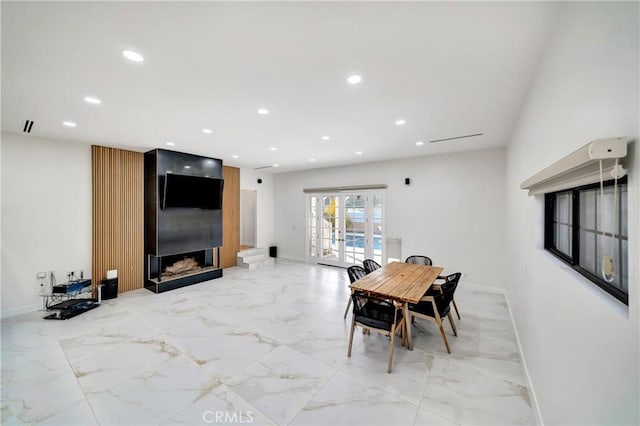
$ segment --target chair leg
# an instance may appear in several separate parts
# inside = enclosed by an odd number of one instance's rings
[[[457,337],[457,330],[454,322],[453,319],[451,312],[448,313],[448,318],[453,330],[454,335]]]
[[[400,327],[401,339],[401,344],[402,346],[406,346],[407,345],[406,332],[406,328],[407,324],[406,320],[403,320],[402,326]]]
[[[439,317],[437,323],[441,334],[445,344],[446,349],[449,354],[451,353],[447,338],[444,330],[443,324],[440,320],[440,318]]]
[[[350,295],[344,314],[344,318],[345,320],[348,313],[349,309],[349,308],[352,302],[351,296]]]
[[[392,368],[392,361],[394,349],[395,336],[396,332],[395,328],[392,328],[391,333],[390,345],[389,349],[388,366],[387,373],[391,374]]]
[[[408,307],[408,303],[404,303],[402,307],[403,313],[403,320],[405,323],[406,333],[407,345],[407,349],[409,350],[413,350],[413,346],[411,328],[408,318],[414,316],[410,314]]]
[[[446,349],[449,354],[451,353],[450,349],[443,326],[442,327],[442,323],[439,328],[445,344]]]
[[[349,343],[348,350],[348,357],[350,357],[351,356],[352,344],[355,326],[355,319],[356,318],[352,319],[352,323],[350,333]]]
[[[452,300],[456,314],[459,320],[461,319],[456,303],[454,299],[452,299]]]

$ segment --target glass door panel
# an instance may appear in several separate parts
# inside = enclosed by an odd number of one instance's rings
[[[342,237],[342,219],[343,215],[340,200],[341,196],[322,196],[322,206],[323,212],[321,226],[321,252],[319,257],[325,262],[334,263],[339,264],[342,260],[342,255],[341,253],[343,244]]]
[[[382,195],[378,194],[374,194],[372,197],[372,212],[371,216],[372,220],[372,237],[373,241],[372,248],[372,257],[378,264],[383,264],[383,212]]]
[[[366,228],[366,216],[365,205],[366,199],[364,195],[360,194],[349,194],[344,196],[345,214],[345,263],[352,265],[355,264],[361,264],[365,258]]]
[[[308,239],[307,256],[312,258],[317,256],[319,249],[319,226],[320,220],[319,211],[320,199],[316,196],[311,196],[308,198],[309,204],[308,203],[307,224],[307,231]]]
[[[307,257],[320,263],[338,266],[360,265],[365,258],[372,258],[381,265],[384,259],[383,246],[383,236],[382,195],[378,193],[362,192],[360,193],[351,193],[312,195],[307,196]]]

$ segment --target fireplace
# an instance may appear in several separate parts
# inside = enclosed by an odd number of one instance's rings
[[[184,253],[161,256],[148,255],[148,268],[149,274],[147,278],[147,288],[155,292],[160,292],[177,288],[192,284],[198,282],[220,277],[222,271],[218,268],[219,260],[219,251],[216,247],[211,249],[194,251]]]
[[[160,272],[159,279],[163,280],[179,278],[188,275],[199,272],[206,268],[205,250],[175,255],[160,257]]]
[[[206,203],[212,198],[208,187],[203,187],[205,180],[209,186],[211,179],[222,180],[222,160],[160,149],[145,152],[145,288],[157,293],[221,277],[223,271],[220,267],[220,248],[222,244],[222,211],[220,205]],[[181,179],[190,181],[189,187],[171,186],[171,182],[176,183],[182,180],[169,180],[166,176],[173,177],[175,172]],[[167,192],[173,188],[173,203],[167,203]],[[183,194],[186,198],[179,198]]]

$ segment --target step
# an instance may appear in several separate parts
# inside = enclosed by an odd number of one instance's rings
[[[249,261],[245,259],[238,257],[237,266],[253,269],[266,266],[270,266],[274,265],[274,259],[269,257],[259,257],[255,256]]]
[[[252,249],[247,249],[239,251],[237,254],[238,257],[252,256],[260,254],[266,255],[266,250],[263,248],[250,248]]]
[[[263,248],[254,248],[243,250],[238,252],[237,257],[237,266],[246,267],[246,268],[253,269],[261,267],[274,265],[274,259],[270,257],[267,257],[266,250]]]
[[[259,262],[265,259],[267,257],[263,254],[254,254],[254,255],[238,257],[245,263],[254,263]]]
[[[268,258],[265,258],[260,261],[254,262],[247,264],[248,269],[254,269],[263,267],[272,266],[274,265],[274,258],[266,257]]]

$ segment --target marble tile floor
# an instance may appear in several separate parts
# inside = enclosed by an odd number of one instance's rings
[[[352,358],[346,358],[350,318],[342,319],[349,292],[346,270],[279,260],[274,267],[252,270],[233,268],[225,270],[223,278],[157,295],[144,289],[125,293],[93,310],[66,321],[43,320],[42,311],[14,317],[1,321],[2,381],[1,424],[100,425],[248,424],[307,425],[376,425],[533,424],[534,418],[512,325],[503,295],[470,289],[462,281],[455,296],[462,315],[457,339],[447,327],[452,354],[447,354],[436,326],[418,319],[413,329],[415,350],[409,351],[396,342],[392,374],[386,374],[388,339],[382,335],[355,333]]]

